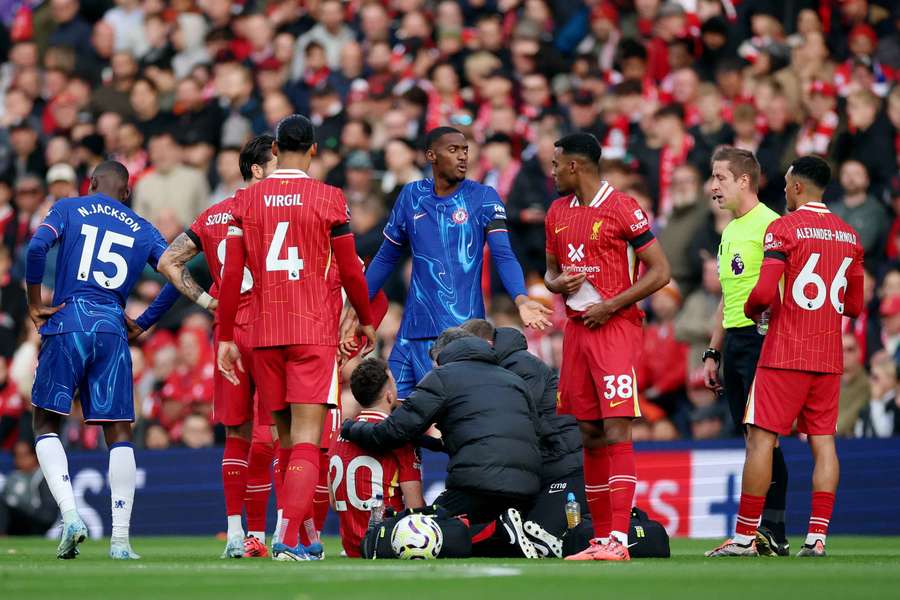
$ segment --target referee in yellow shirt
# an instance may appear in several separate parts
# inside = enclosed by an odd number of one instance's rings
[[[716,325],[710,341],[710,347],[702,354],[707,388],[724,392],[737,430],[744,431],[743,420],[745,408],[764,338],[753,321],[744,316],[744,305],[758,279],[764,256],[763,243],[766,229],[779,215],[760,202],[757,195],[761,167],[752,152],[731,147],[722,147],[712,157],[712,194],[720,208],[730,211],[734,218],[723,231],[718,252],[718,267],[723,296],[715,320]],[[760,555],[789,555],[789,546],[785,534],[784,518],[787,487],[787,470],[781,449],[776,447],[773,457],[772,483],[768,493],[756,542]],[[723,369],[723,382],[719,383],[718,368],[721,362]]]

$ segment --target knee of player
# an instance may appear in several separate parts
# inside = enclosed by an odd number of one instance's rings
[[[748,454],[759,452],[772,452],[777,442],[777,434],[755,426],[751,425],[748,428],[746,445]]]
[[[578,421],[583,446],[589,449],[598,448],[606,444],[606,440],[602,423],[587,421]]]

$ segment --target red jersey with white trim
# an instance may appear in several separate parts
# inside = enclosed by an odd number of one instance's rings
[[[829,211],[824,204],[809,202],[790,214],[773,221],[768,227],[764,240],[765,258],[782,260],[787,264],[779,289],[780,293],[773,304],[769,327],[758,364],[765,367],[827,373],[843,373],[843,357],[841,338],[844,297],[848,283],[847,275],[862,274],[863,250],[857,233],[851,226]]]
[[[574,194],[558,199],[550,206],[545,223],[546,239],[546,252],[556,256],[560,268],[586,274],[586,280],[602,298],[611,298],[629,289],[637,278],[638,266],[636,254],[654,242],[648,217],[633,198],[617,190],[604,181],[589,206],[581,206]],[[621,309],[618,315],[640,325],[644,314],[635,304]],[[578,317],[582,311],[573,308],[567,300],[567,316]]]
[[[383,495],[385,508],[389,507],[399,512],[404,506],[399,484],[403,482],[421,481],[420,463],[414,448],[410,445],[383,454],[369,455],[355,444],[339,437],[332,445],[329,452],[329,485],[335,501],[335,509],[339,518],[341,540],[345,550],[350,557],[360,557],[360,543],[367,530],[371,512],[365,507],[379,493]],[[356,420],[375,423],[385,420],[388,415],[379,411],[363,410]]]
[[[201,213],[185,232],[203,253],[213,281],[209,294],[218,299],[226,251],[226,238],[229,224],[232,220],[232,210],[234,206],[234,198],[230,197],[212,206]],[[250,292],[253,286],[253,278],[246,266],[244,269],[239,306],[235,322],[239,324],[245,324],[250,321],[251,309],[251,296]]]
[[[228,235],[242,236],[247,257],[246,261],[253,279],[251,341],[252,347],[266,347],[305,344],[336,346],[338,342],[340,310],[342,306],[340,281],[333,272],[331,241],[332,231],[345,227],[349,235],[347,204],[341,190],[310,178],[301,170],[278,169],[264,180],[246,189],[237,191]]]

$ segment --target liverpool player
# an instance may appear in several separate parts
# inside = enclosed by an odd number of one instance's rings
[[[309,178],[306,172],[316,151],[313,126],[305,116],[292,115],[279,122],[272,149],[279,166],[266,180],[236,194],[226,245],[226,255],[219,309],[218,366],[228,380],[239,385],[238,371],[243,371],[240,348],[235,344],[234,328],[239,300],[241,274],[246,260],[253,280],[251,338],[253,369],[262,403],[273,413],[282,450],[290,448],[290,462],[283,466],[284,520],[282,542],[273,545],[273,558],[280,560],[309,560],[311,556],[299,541],[300,520],[311,514],[319,461],[319,442],[337,367],[338,323],[341,307],[341,285],[360,319],[359,333],[365,336],[367,345],[375,343],[366,284],[349,227],[347,204],[340,190]],[[339,269],[340,285],[328,274],[335,265]]]
[[[747,403],[744,421],[748,430],[746,457],[735,536],[710,552],[706,556],[758,556],[755,537],[767,491],[771,481],[771,457],[779,435],[789,435],[796,419],[798,431],[807,434],[814,460],[812,509],[806,541],[797,556],[825,556],[825,541],[839,476],[839,467],[834,442],[843,359],[841,340],[842,317],[857,317],[863,306],[863,250],[855,230],[828,210],[821,197],[830,179],[829,165],[819,157],[809,156],[795,160],[785,176],[787,205],[791,213],[771,223],[764,236],[765,256],[759,280],[745,304],[745,314],[755,320],[771,306],[769,327]]]
[[[658,290],[669,281],[670,265],[651,232],[649,221],[634,199],[601,180],[599,164],[602,149],[594,135],[576,132],[557,141],[552,171],[559,192],[566,195],[553,203],[546,217],[546,287],[552,292],[565,295],[568,320],[564,332],[562,368],[559,381],[559,413],[572,415],[578,420],[583,439],[585,488],[596,534],[589,547],[570,560],[629,560],[628,545],[629,518],[637,480],[631,438],[631,421],[640,415],[635,374],[642,345],[642,311],[634,304]],[[638,279],[638,260],[647,267]]]
[[[217,370],[214,385],[214,416],[227,430],[222,462],[222,475],[227,521],[227,544],[221,558],[241,558],[246,552],[248,556],[265,556],[265,512],[271,487],[271,468],[275,451],[271,429],[272,421],[268,411],[255,408],[253,383],[249,373],[239,375],[240,385],[230,385]],[[225,240],[235,198],[228,198],[203,211],[187,230],[174,240],[160,259],[159,269],[182,293],[198,302],[202,306],[208,306],[220,289],[225,250]],[[271,150],[273,139],[271,135],[261,135],[251,140],[243,147],[239,156],[239,165],[242,177],[247,184],[262,181],[276,166]],[[253,286],[253,278],[245,268],[241,288],[241,298],[236,323],[236,340],[244,354],[248,352],[250,309],[250,292]],[[185,284],[186,263],[200,252],[204,254],[213,282],[210,295],[198,287]],[[246,503],[249,534],[245,541],[241,518]],[[254,412],[256,412],[258,430],[254,430]]]
[[[433,368],[428,350],[442,331],[472,318],[484,318],[485,310],[480,283],[483,261],[483,246],[487,243],[504,287],[516,304],[523,323],[527,326],[542,329],[549,325],[549,310],[527,296],[522,269],[510,246],[506,224],[505,206],[494,188],[466,179],[469,144],[462,132],[449,127],[439,127],[428,132],[425,142],[425,155],[433,170],[433,179],[417,180],[404,186],[395,203],[384,231],[385,240],[366,271],[366,277],[372,297],[380,289],[408,248],[412,255],[412,275],[400,330],[389,360],[401,400],[407,398],[419,380]],[[343,323],[352,325],[352,320],[345,319]]]
[[[329,489],[332,506],[339,516],[341,542],[348,557],[360,557],[360,544],[367,530],[370,517],[369,503],[379,494],[384,498],[384,506],[399,512],[405,508],[418,508],[424,506],[419,462],[414,448],[408,445],[399,449],[378,454],[364,451],[354,443],[338,438],[329,450]],[[387,363],[380,359],[369,359],[362,362],[352,373],[350,383],[353,396],[363,409],[356,421],[379,422],[385,420],[397,402],[397,387]]]

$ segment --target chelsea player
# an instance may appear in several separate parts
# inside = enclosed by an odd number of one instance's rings
[[[398,197],[384,231],[385,240],[366,271],[370,299],[379,291],[403,254],[404,247],[410,247],[413,263],[411,281],[399,334],[388,362],[398,387],[398,398],[406,399],[417,384],[432,368],[429,350],[434,340],[445,329],[485,315],[481,283],[484,244],[487,242],[504,287],[517,305],[521,319],[526,326],[543,329],[549,325],[549,310],[527,296],[522,269],[509,244],[504,203],[493,188],[466,179],[469,144],[460,130],[449,127],[437,127],[426,134],[425,157],[432,164],[433,178],[411,182],[404,187]],[[343,340],[352,332],[346,320]]]
[[[77,392],[85,422],[102,425],[109,452],[109,480],[111,492],[112,530],[110,557],[114,559],[138,559],[129,543],[129,526],[136,479],[131,425],[134,420],[132,369],[128,340],[150,327],[178,298],[177,290],[168,285],[149,309],[133,324],[123,315],[126,300],[146,264],[154,267],[168,244],[154,227],[122,203],[128,198],[128,171],[120,162],[106,161],[93,170],[88,197],[62,199],[53,206],[28,245],[26,274],[29,315],[43,337],[32,395],[36,452],[43,473],[63,516],[63,529],[57,556],[64,559],[75,558],[78,544],[84,540],[88,532],[77,511],[65,452],[59,438],[63,415],[68,415]],[[59,243],[53,306],[45,306],[40,295],[48,249]]]

